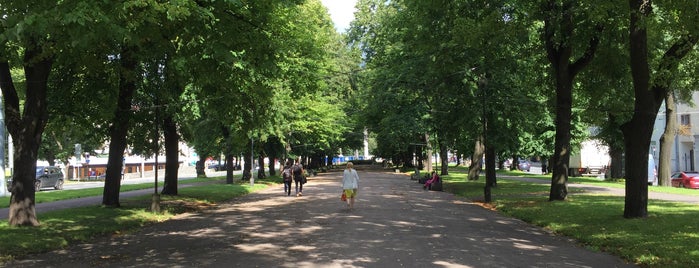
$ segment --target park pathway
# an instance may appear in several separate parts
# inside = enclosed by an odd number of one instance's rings
[[[176,219],[146,227],[135,233],[114,236],[48,253],[28,256],[7,265],[11,267],[633,267],[616,257],[587,250],[564,238],[554,236],[540,228],[503,216],[445,192],[424,191],[421,186],[402,174],[366,171],[359,171],[361,177],[358,202],[354,211],[349,211],[339,199],[341,173],[333,172],[310,178],[304,189],[304,197],[284,196],[281,185],[235,199],[212,210],[182,215]]]

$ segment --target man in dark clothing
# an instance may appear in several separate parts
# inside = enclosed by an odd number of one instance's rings
[[[282,174],[284,186],[284,190],[287,195],[290,196],[291,188],[291,184],[293,177],[292,166],[292,162],[291,160],[287,160],[287,161],[282,169]]]
[[[302,196],[302,191],[305,180],[303,166],[300,162],[300,159],[297,159],[295,164],[292,167],[293,178],[295,183],[296,193],[297,196]]]

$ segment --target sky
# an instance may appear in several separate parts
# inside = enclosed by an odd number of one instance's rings
[[[356,0],[321,0],[322,4],[328,8],[330,15],[332,19],[335,24],[336,31],[341,32],[345,32],[349,26],[350,23],[353,19],[354,7],[356,3]]]

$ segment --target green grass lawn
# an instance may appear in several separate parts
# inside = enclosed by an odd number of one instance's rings
[[[586,194],[571,187],[569,196],[566,201],[548,201],[549,184],[530,183],[499,178],[496,188],[491,189],[493,202],[487,206],[502,213],[545,228],[555,233],[573,238],[582,245],[591,249],[611,253],[643,267],[699,267],[699,209],[699,205],[650,200],[648,206],[648,217],[643,219],[623,219],[624,196],[617,196]],[[464,172],[454,169],[449,175],[444,177],[445,190],[475,201],[483,200],[484,177],[477,181],[468,181]],[[623,182],[606,182],[591,178],[571,178],[570,182],[624,188]],[[697,195],[699,191],[695,190],[653,186],[649,187],[650,191]],[[515,172],[507,172],[500,175],[533,177],[531,175]],[[550,176],[537,176],[543,180],[550,180]]]

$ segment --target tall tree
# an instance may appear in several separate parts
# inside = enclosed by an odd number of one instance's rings
[[[673,14],[672,19],[666,20],[679,27],[663,29],[663,24],[658,31],[672,29],[677,31],[672,36],[669,45],[661,50],[649,45],[649,33],[653,35],[654,25],[654,2],[650,0],[629,0],[630,15],[629,26],[629,40],[630,62],[635,99],[634,104],[634,112],[632,118],[621,127],[624,136],[625,146],[626,178],[624,218],[642,218],[647,217],[648,210],[647,160],[652,132],[655,119],[661,104],[674,80],[679,65],[682,59],[693,50],[699,38],[699,28],[696,23],[698,16],[699,4],[695,1],[675,1],[661,2],[664,14]],[[664,51],[661,56],[655,57],[650,48],[657,51]],[[657,59],[657,67],[653,68],[652,63]]]
[[[85,28],[85,19],[89,20],[93,14],[90,6],[72,2],[39,1],[28,6],[25,1],[11,1],[7,0],[0,5],[1,24],[0,33],[0,87],[4,97],[7,130],[14,139],[15,160],[14,159],[12,192],[8,222],[13,226],[35,226],[39,224],[35,210],[35,170],[38,151],[44,129],[48,120],[47,107],[48,82],[57,53],[69,53],[77,51],[72,38],[79,40],[87,40],[94,35],[84,33],[90,31]],[[23,72],[15,76],[11,75],[16,68],[23,68]],[[19,76],[23,76],[24,83],[17,83]]]
[[[667,186],[671,186],[670,178],[672,174],[671,169],[670,161],[676,135],[678,134],[677,113],[677,108],[675,100],[674,91],[672,90],[667,90],[665,98],[665,129],[659,140],[659,155],[658,160],[659,164],[657,172],[658,185]]]
[[[112,124],[109,127],[110,142],[109,147],[108,165],[105,174],[105,185],[103,191],[103,197],[102,204],[108,207],[120,207],[119,197],[121,177],[123,172],[124,154],[127,144],[127,136],[132,110],[132,101],[140,77],[138,55],[138,47],[134,45],[124,44],[119,54],[119,67],[118,71],[119,77],[117,106],[114,112]]]
[[[583,53],[578,58],[571,61],[575,54],[575,42],[574,35],[577,30],[579,34],[584,29],[576,29],[582,12],[582,8],[577,1],[545,1],[541,6],[544,16],[543,38],[547,55],[550,62],[556,89],[556,134],[553,159],[553,172],[549,200],[564,200],[567,195],[568,166],[570,158],[571,148],[570,144],[571,136],[571,110],[573,103],[573,82],[576,75],[592,61],[599,42],[599,31],[592,34]]]

